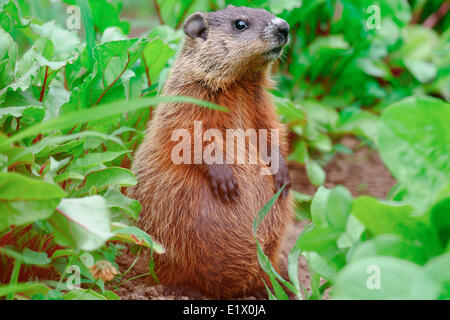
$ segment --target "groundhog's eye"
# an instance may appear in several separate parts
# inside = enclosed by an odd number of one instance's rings
[[[242,20],[236,20],[234,23],[235,28],[240,31],[242,31],[248,28],[248,24],[244,21]]]

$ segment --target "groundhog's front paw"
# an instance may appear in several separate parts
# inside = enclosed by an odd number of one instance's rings
[[[278,171],[274,176],[274,180],[275,186],[277,191],[281,189],[284,185],[286,185],[281,194],[281,199],[285,199],[288,196],[291,185],[291,183],[287,165],[286,165],[283,160],[284,165],[281,165]]]
[[[210,165],[208,168],[208,172],[211,188],[214,195],[228,202],[235,201],[236,197],[240,195],[237,183],[232,170],[229,166],[225,164],[219,165]]]

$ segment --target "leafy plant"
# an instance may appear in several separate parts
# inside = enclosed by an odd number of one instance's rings
[[[320,186],[311,203],[312,222],[298,238],[294,250],[299,250],[307,259],[313,274],[319,276],[332,284],[331,296],[338,299],[450,299],[450,273],[448,268],[450,260],[449,186],[450,180],[450,164],[448,160],[449,131],[450,125],[445,119],[449,119],[450,105],[434,98],[421,97],[405,99],[387,108],[382,114],[378,131],[377,145],[384,161],[399,183],[389,200],[380,200],[365,195],[354,199],[348,190],[340,185],[330,190]],[[284,292],[275,290],[275,298],[286,298]],[[294,259],[289,261],[291,267],[297,266],[298,261]],[[274,272],[268,268],[263,269],[274,277]],[[324,292],[319,287],[319,295],[313,298],[320,298]],[[295,293],[291,286],[285,285]],[[277,277],[284,284],[285,280]]]

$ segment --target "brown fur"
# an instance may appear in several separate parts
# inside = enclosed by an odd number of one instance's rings
[[[276,192],[274,176],[260,175],[260,169],[266,164],[230,164],[241,195],[233,202],[220,201],[212,192],[201,165],[174,164],[171,159],[171,150],[178,143],[170,138],[173,130],[183,128],[193,133],[194,120],[202,121],[203,129],[216,128],[224,133],[227,128],[258,129],[282,128],[275,112],[270,96],[265,89],[271,82],[267,74],[271,64],[246,56],[243,44],[215,29],[208,29],[208,40],[188,38],[165,86],[164,95],[182,95],[210,101],[228,108],[229,112],[224,112],[181,103],[164,104],[158,107],[148,128],[145,140],[137,152],[134,163],[134,169],[139,182],[128,194],[142,203],[142,211],[138,225],[165,246],[166,254],[155,256],[155,270],[160,282],[170,286],[190,286],[209,296],[216,298],[231,298],[253,293],[265,287],[262,278],[269,283],[257,260],[256,245],[252,232],[252,223],[257,213]],[[284,231],[291,219],[292,211],[291,198],[279,199],[261,224],[258,233],[258,239],[274,266],[278,268],[278,258]],[[238,71],[234,68],[227,69],[237,58],[245,62]],[[226,59],[215,57],[215,51],[228,51]],[[228,49],[215,49],[220,43],[224,44]],[[259,47],[265,44],[258,39],[254,39]],[[284,137],[279,145],[285,150]],[[199,54],[199,51],[211,53],[203,55]]]

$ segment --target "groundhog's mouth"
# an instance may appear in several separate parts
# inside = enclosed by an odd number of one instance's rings
[[[272,58],[278,57],[281,52],[283,48],[283,46],[278,46],[280,47],[276,47],[267,52],[266,51],[266,55]]]

